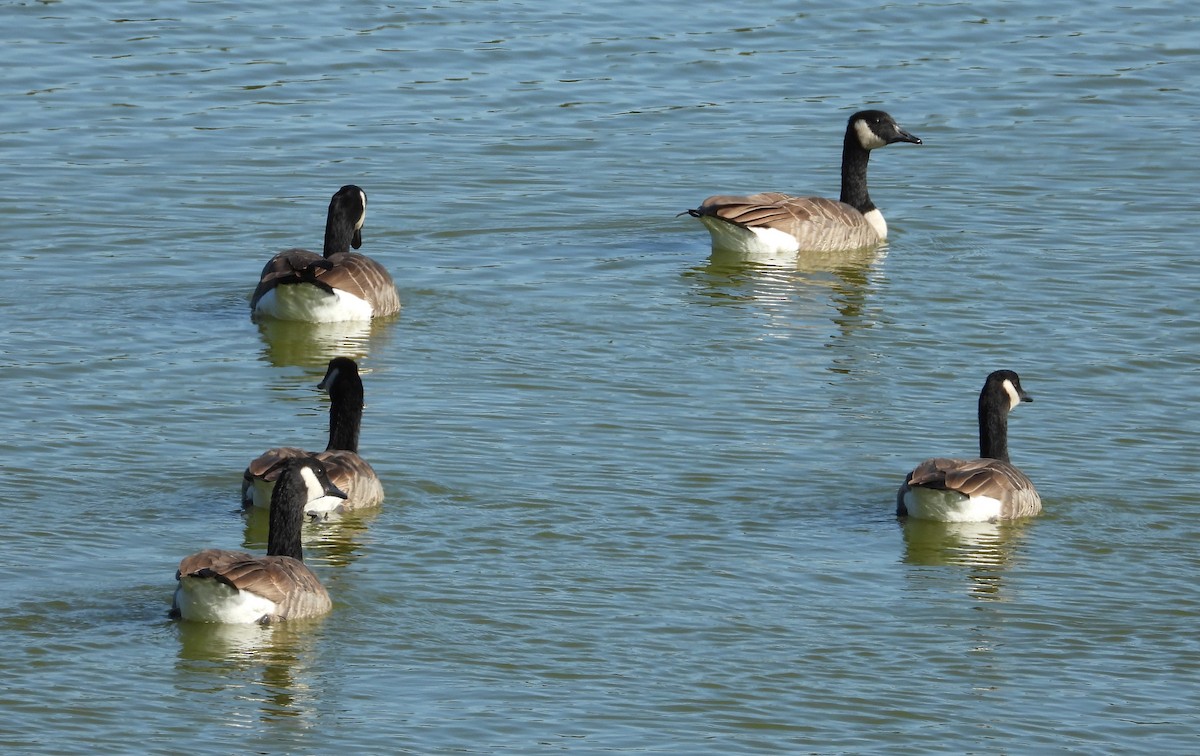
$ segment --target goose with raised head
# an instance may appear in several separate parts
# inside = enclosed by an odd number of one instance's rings
[[[713,248],[749,254],[782,254],[809,251],[853,250],[876,246],[887,238],[887,226],[880,211],[870,199],[867,184],[867,168],[871,151],[899,141],[922,145],[922,140],[902,129],[888,113],[878,110],[862,110],[849,117],[843,144],[840,200],[769,192],[745,196],[710,196],[699,207],[686,213],[699,219],[710,231]]]
[[[1007,520],[1037,515],[1041,510],[1041,500],[1031,480],[1010,462],[1007,439],[1007,420],[1009,412],[1022,402],[1029,402],[1033,399],[1022,389],[1018,375],[1011,370],[1000,370],[989,374],[979,397],[978,411],[980,458],[968,460],[944,458],[927,459],[908,474],[897,495],[897,515],[950,522],[974,522]]]
[[[358,454],[358,446],[364,403],[363,385],[357,363],[348,357],[336,357],[329,362],[325,376],[317,387],[329,393],[330,399],[328,444],[325,451],[313,452],[295,447],[279,447],[268,450],[251,462],[243,474],[242,497],[244,506],[270,506],[273,490],[281,461],[291,458],[314,458],[321,461],[336,487],[345,493],[344,497],[328,496],[308,502],[304,511],[310,519],[324,519],[331,514],[381,505],[384,497],[382,483],[369,463]]]
[[[395,314],[400,308],[399,297],[392,277],[380,263],[355,251],[362,245],[361,229],[365,220],[367,198],[364,191],[356,185],[345,185],[331,197],[326,222],[323,255],[304,249],[296,248],[285,250],[272,257],[263,268],[258,285],[251,298],[252,314],[286,320],[312,322],[366,321]]]
[[[232,624],[269,623],[283,620],[308,618],[323,615],[331,609],[330,597],[315,574],[303,563],[301,532],[305,505],[312,500],[328,496],[345,496],[332,484],[321,462],[311,458],[295,458],[283,461],[273,493],[270,513],[267,555],[257,557],[247,552],[216,549],[207,549],[185,557],[180,563],[176,574],[177,582],[171,616],[191,621]]]

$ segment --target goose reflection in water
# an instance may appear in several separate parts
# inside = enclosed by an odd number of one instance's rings
[[[886,256],[887,244],[878,247],[838,252],[804,252],[768,255],[713,249],[705,264],[691,268],[683,274],[692,280],[701,303],[712,305],[754,306],[768,318],[767,325],[775,329],[774,335],[783,335],[794,329],[811,329],[816,322],[831,321],[837,329],[826,346],[837,347],[857,331],[871,327],[875,320],[867,315],[867,303],[872,290],[872,269]],[[848,370],[844,358],[838,358],[830,369],[840,373]]]
[[[243,709],[246,719],[268,720],[315,716],[319,710],[320,698],[306,679],[313,674],[309,662],[314,654],[317,627],[325,618],[318,618],[265,625],[251,624],[245,625],[187,622],[174,623],[181,642],[176,665],[190,697],[198,687],[208,692],[228,690],[241,701],[258,703],[256,709],[248,706]],[[229,725],[235,727],[245,723],[230,721]]]
[[[1011,563],[1022,540],[1028,521],[990,522],[946,522],[909,519],[898,523],[903,535],[904,545],[903,562],[908,565],[961,567],[966,569],[970,593],[980,599],[996,600],[1002,598],[1003,573]]]
[[[360,361],[368,356],[372,347],[380,347],[385,344],[392,320],[383,321],[312,323],[279,320],[267,318],[256,322],[263,344],[262,355],[270,365],[278,367],[324,368],[331,359],[337,356],[345,356]]]
[[[311,549],[322,564],[333,566],[344,566],[354,562],[362,551],[363,546],[361,539],[369,530],[370,522],[380,515],[380,509],[376,508],[368,510],[356,510],[342,514],[332,514],[326,519],[319,521],[306,521],[301,530],[302,541],[306,549]],[[253,551],[264,549],[268,535],[269,509],[252,507],[244,511],[245,521],[243,548]]]

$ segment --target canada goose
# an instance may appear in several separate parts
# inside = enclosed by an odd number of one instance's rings
[[[1007,443],[1007,415],[1018,403],[1033,401],[1022,389],[1017,373],[1001,369],[989,375],[979,396],[978,415],[980,442],[980,458],[971,460],[936,458],[924,461],[908,474],[897,495],[897,515],[925,519],[955,522],[975,522],[1013,519],[1035,515],[1041,511],[1041,500],[1031,480],[1010,462]]]
[[[342,497],[330,496],[309,501],[304,511],[311,519],[323,519],[331,513],[376,506],[382,503],[384,496],[382,485],[375,471],[358,453],[358,444],[364,401],[363,386],[356,361],[346,357],[336,357],[329,362],[326,374],[317,387],[330,393],[329,438],[325,452],[312,452],[294,447],[282,447],[270,449],[251,462],[244,473],[242,489],[243,505],[248,506],[269,506],[273,500],[272,491],[281,461],[294,457],[314,458],[321,461],[334,484],[346,494]]]
[[[272,497],[270,516],[267,555],[260,558],[246,552],[217,549],[206,549],[186,557],[180,562],[176,575],[178,582],[171,615],[186,620],[228,624],[268,623],[282,620],[316,617],[331,609],[331,598],[316,576],[302,561],[301,528],[305,503],[324,496],[345,496],[330,481],[322,464],[313,458],[295,458],[283,461]]]
[[[867,186],[867,168],[871,150],[898,142],[922,144],[921,139],[901,129],[889,114],[878,110],[864,110],[850,116],[844,137],[840,202],[818,197],[799,197],[776,192],[761,193],[748,196],[710,196],[698,208],[685,211],[698,219],[710,230],[713,248],[757,254],[779,254],[809,251],[853,250],[877,245],[887,238],[887,227],[882,215],[870,199]]]
[[[253,315],[263,315],[285,320],[312,322],[363,321],[394,314],[400,310],[400,302],[392,277],[382,265],[368,257],[351,251],[361,247],[361,231],[366,212],[366,194],[356,185],[345,185],[334,194],[329,205],[325,232],[323,256],[304,249],[294,248],[277,253],[264,267],[250,302]]]

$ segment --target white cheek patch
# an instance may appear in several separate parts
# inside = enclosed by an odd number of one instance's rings
[[[1020,394],[1013,385],[1010,380],[1006,379],[1003,383],[1004,388],[1009,397],[1010,403],[1009,409],[1011,410],[1018,406],[1021,402]]]
[[[884,146],[888,144],[873,131],[865,119],[860,119],[855,122],[855,129],[859,143],[867,150],[873,150]]]
[[[355,226],[355,230],[361,230],[365,221],[366,213],[366,199],[365,192],[360,191],[360,196],[362,203],[363,210]]]
[[[321,483],[317,478],[316,474],[310,466],[306,465],[300,468],[301,476],[305,483],[307,491],[306,501],[311,501],[320,498],[324,495],[324,489]]]

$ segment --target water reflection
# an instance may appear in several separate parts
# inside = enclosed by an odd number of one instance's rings
[[[380,507],[351,512],[344,514],[331,514],[326,520],[305,522],[302,531],[302,540],[305,548],[311,551],[312,556],[320,558],[322,562],[335,566],[344,566],[353,562],[362,551],[362,536],[367,532],[370,524],[380,513]],[[262,507],[250,507],[245,512],[243,547],[254,553],[265,552],[269,529],[269,510]]]
[[[200,681],[206,691],[235,689],[240,700],[258,702],[258,717],[264,720],[315,715],[320,699],[303,678],[318,635],[316,629],[321,619],[282,622],[271,625],[228,625],[180,621],[175,623],[180,643],[177,667],[190,690]]]
[[[799,272],[803,274],[840,273],[844,270],[863,270],[886,255],[886,244],[878,246],[846,251],[810,251],[782,254],[766,254],[718,249],[712,249],[709,259],[709,266],[752,266]]]
[[[381,347],[385,344],[392,318],[376,321],[362,322],[308,323],[262,318],[256,321],[264,346],[262,354],[271,365],[278,367],[291,366],[324,368],[332,357],[343,356],[361,360],[369,355],[371,346]]]
[[[903,560],[906,564],[924,566],[955,566],[967,568],[970,593],[980,599],[1001,599],[1003,573],[1014,557],[1014,553],[1021,540],[1029,521],[1003,522],[948,523],[907,518],[900,522],[905,546]]]
[[[831,320],[838,330],[834,341],[871,326],[874,321],[865,315],[870,289],[872,267],[886,256],[886,244],[879,247],[837,252],[808,252],[783,255],[760,255],[713,249],[706,263],[691,269],[685,274],[694,280],[699,294],[710,304],[754,304],[772,319],[772,326],[797,327],[797,306],[807,303],[817,306],[814,315]],[[837,314],[830,316],[830,305]]]

